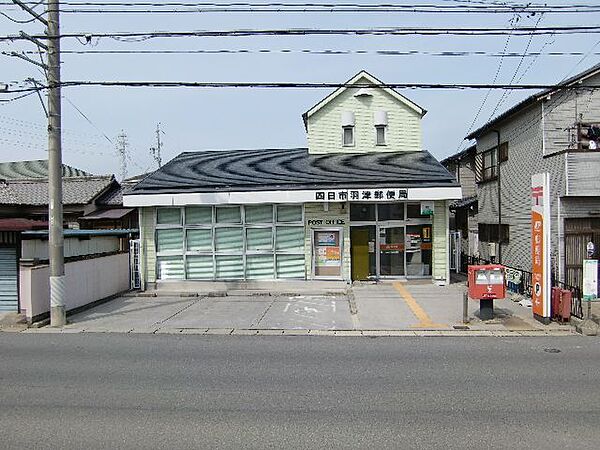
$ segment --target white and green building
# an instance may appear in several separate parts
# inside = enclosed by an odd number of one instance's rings
[[[124,207],[138,207],[141,239],[140,267],[143,286],[151,287],[176,281],[292,280],[340,280],[345,281],[394,278],[429,278],[441,284],[449,282],[449,241],[448,206],[451,201],[461,198],[461,191],[453,176],[429,153],[422,149],[421,119],[427,111],[364,71],[354,77],[303,115],[309,148],[205,151],[183,153],[143,180],[124,196]]]

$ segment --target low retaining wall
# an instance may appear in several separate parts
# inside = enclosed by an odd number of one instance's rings
[[[71,262],[65,264],[65,278],[66,288],[65,305],[67,311],[75,309],[128,290],[129,286],[129,253],[121,253],[111,255]],[[49,266],[44,265],[30,267],[22,266],[19,270],[19,281],[20,305],[21,313],[26,315],[28,321],[48,314],[50,309]]]

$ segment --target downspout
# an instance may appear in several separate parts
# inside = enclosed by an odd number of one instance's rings
[[[496,130],[492,130],[492,132],[496,133],[497,137],[496,158],[497,156],[497,186],[498,208],[498,243],[497,260],[498,264],[502,264],[502,231],[502,218],[501,209],[502,205],[501,198],[501,191],[500,154],[500,131]]]

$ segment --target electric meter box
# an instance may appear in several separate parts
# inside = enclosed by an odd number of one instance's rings
[[[479,300],[485,300],[502,299],[506,297],[505,278],[505,268],[500,265],[477,265],[468,267],[468,291],[470,299]]]

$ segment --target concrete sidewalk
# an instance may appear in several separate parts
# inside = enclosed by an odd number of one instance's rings
[[[341,293],[324,295],[270,295],[266,293],[245,295],[235,290],[234,295],[214,296],[193,296],[169,295],[153,297],[143,296],[125,296],[69,317],[69,324],[60,330],[47,327],[23,331],[28,333],[45,332],[61,332],[66,333],[91,332],[214,334],[295,335],[359,335],[372,336],[417,335],[427,336],[454,335],[502,336],[507,335],[563,335],[572,333],[572,327],[555,323],[546,326],[532,319],[531,309],[509,300],[497,301],[495,305],[496,318],[490,321],[482,321],[477,318],[478,302],[469,301],[469,324],[462,324],[462,296],[465,286],[459,282],[445,287],[435,286],[429,281],[404,283],[357,284],[346,294]]]

